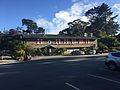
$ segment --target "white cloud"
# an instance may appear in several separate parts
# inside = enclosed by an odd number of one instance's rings
[[[88,10],[93,7],[94,4],[90,3],[92,4],[85,4],[81,2],[77,2],[75,3],[69,8],[65,10],[62,10],[56,13],[55,12],[55,17],[51,19],[53,20],[49,21],[44,18],[40,18],[37,20],[36,21],[38,25],[46,29],[47,31],[48,29],[47,33],[56,34],[60,31],[68,27],[67,23],[70,22],[74,21],[72,20],[80,19],[87,22],[88,21],[87,17],[84,16],[84,12]],[[73,0],[75,1],[77,0]]]
[[[118,18],[120,18],[120,4],[114,4],[112,8],[116,10],[113,12],[117,15],[119,15]]]
[[[113,8],[114,12],[113,10],[114,14],[114,15],[118,15],[118,17],[114,20],[117,21],[119,24],[120,22],[120,4],[114,4],[112,8]]]
[[[51,31],[47,31],[48,33],[53,32],[51,30],[54,30],[55,28],[54,24],[51,22],[43,18],[41,18],[36,21],[38,25],[39,26],[45,28],[45,29]],[[55,33],[56,33],[56,32],[55,31]]]
[[[113,8],[115,8],[120,11],[120,4],[115,4],[114,3]]]

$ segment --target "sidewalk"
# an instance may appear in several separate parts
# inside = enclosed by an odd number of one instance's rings
[[[103,54],[90,55],[84,55],[70,56],[37,56],[32,58],[31,60],[35,60],[48,59],[57,58],[61,58],[74,57],[84,57],[89,58],[87,57],[92,57],[105,56],[109,54],[107,53],[105,53]],[[11,59],[11,57],[9,56],[4,56],[3,58],[5,59],[1,60],[0,59],[0,64],[6,64],[19,63],[19,61],[17,60]]]
[[[9,64],[14,63],[18,63],[18,61],[13,59],[9,56],[3,56],[3,61],[0,57],[0,64]]]
[[[107,53],[104,53],[102,54],[89,55],[81,55],[69,56],[37,56],[31,59],[33,60],[46,59],[58,58],[62,58],[73,57],[94,57],[103,56],[107,56],[109,54]]]

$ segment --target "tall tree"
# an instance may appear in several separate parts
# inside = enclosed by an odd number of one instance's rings
[[[19,26],[17,26],[16,29],[21,35],[23,28]]]
[[[21,33],[19,30],[15,29],[10,29],[9,32],[10,35],[16,35]]]
[[[59,32],[59,34],[65,35],[69,35],[80,36],[84,36],[85,30],[87,26],[89,23],[87,22],[81,21],[80,19],[76,19],[78,20],[73,20],[75,21],[71,22],[68,23],[69,27]]]
[[[8,34],[11,35],[16,35],[21,34],[21,32],[18,26],[17,28],[13,29],[9,29]],[[8,33],[3,33],[6,34]]]
[[[42,27],[39,27],[33,32],[37,34],[37,33],[44,34],[45,33],[45,29]]]
[[[104,36],[108,35],[107,36],[111,35],[115,35],[115,34],[119,29],[119,25],[114,20],[117,16],[118,15],[114,16],[112,15],[113,13],[107,4],[103,3],[102,5],[95,7],[87,11],[85,14],[89,19],[90,24],[89,28],[90,30],[95,36],[100,37],[102,36],[100,35],[106,35]]]
[[[38,28],[37,23],[32,20],[28,19],[22,19],[22,24],[24,27],[24,24],[27,28],[26,32],[28,33],[32,33],[32,31],[37,29]]]

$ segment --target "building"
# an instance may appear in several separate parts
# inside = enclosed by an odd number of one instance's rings
[[[66,49],[67,52],[70,52],[74,50],[78,50],[83,48],[87,48],[96,49],[97,47],[97,38],[92,36],[91,37],[87,37],[73,36],[67,36],[59,35],[45,34],[46,35],[42,34],[23,34],[23,40],[29,45],[30,45],[35,48],[43,48],[47,50],[48,52],[52,52],[53,47],[54,49],[57,48],[61,48]]]

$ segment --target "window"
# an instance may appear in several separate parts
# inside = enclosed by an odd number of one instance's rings
[[[120,52],[115,52],[117,53],[111,53],[112,56],[120,57]]]

